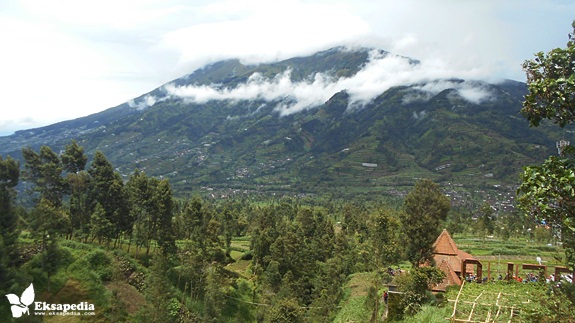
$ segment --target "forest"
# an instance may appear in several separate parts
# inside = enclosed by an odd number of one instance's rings
[[[366,302],[355,307],[374,322],[381,320],[385,305],[381,300],[388,283],[395,282],[405,296],[388,306],[389,320],[403,320],[420,311],[424,305],[445,306],[445,300],[427,290],[443,279],[443,272],[427,265],[432,259],[432,244],[444,227],[454,234],[468,234],[483,238],[497,236],[504,241],[527,239],[544,243],[553,241],[553,231],[527,220],[518,212],[497,215],[487,203],[475,210],[452,209],[449,200],[436,183],[424,179],[417,181],[402,203],[391,203],[385,199],[359,203],[330,201],[318,198],[296,199],[287,197],[253,200],[243,199],[211,200],[195,196],[188,199],[174,198],[169,181],[147,176],[145,172],[136,169],[125,183],[103,153],[97,151],[89,164],[83,148],[73,140],[59,156],[46,145],[37,152],[30,148],[23,148],[24,166],[10,157],[0,159],[0,180],[2,196],[0,259],[0,291],[5,294],[23,290],[33,281],[36,293],[53,303],[63,303],[73,295],[96,305],[95,316],[90,318],[98,321],[181,322],[333,322],[341,312],[347,284],[359,276],[367,287]],[[34,207],[27,209],[16,204],[16,186],[20,181],[31,182],[30,194],[35,202]],[[571,289],[562,288],[552,294],[558,302],[572,302]],[[572,307],[562,307],[561,317],[573,315]],[[0,317],[10,317],[10,308],[2,305]],[[558,311],[550,305],[534,315],[546,310]],[[394,278],[396,268],[404,273]]]
[[[75,321],[117,322],[368,322],[391,321],[418,322],[464,321],[572,322],[575,315],[575,289],[572,276],[546,277],[544,272],[528,273],[529,280],[516,279],[465,283],[438,294],[428,290],[444,279],[444,272],[433,266],[432,245],[444,228],[461,242],[460,246],[495,263],[498,273],[501,263],[522,262],[543,254],[549,266],[566,266],[572,273],[575,262],[575,150],[570,144],[558,146],[559,156],[551,156],[540,165],[523,167],[514,211],[495,210],[490,204],[453,206],[440,185],[429,179],[415,179],[410,190],[403,198],[391,199],[387,196],[334,200],[317,195],[298,198],[277,196],[219,199],[196,196],[175,198],[169,180],[146,175],[145,171],[135,169],[125,181],[102,151],[96,151],[90,161],[82,146],[73,140],[58,154],[48,146],[22,148],[23,164],[9,156],[0,156],[0,293],[7,297],[0,306],[0,317],[3,321],[52,322]],[[562,128],[575,122],[573,94],[575,90],[575,22],[566,49],[555,49],[524,63],[529,89],[521,112],[533,127],[548,121]],[[27,193],[16,190],[18,183],[26,183]]]

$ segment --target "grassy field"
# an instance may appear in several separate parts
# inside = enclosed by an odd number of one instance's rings
[[[458,286],[448,289],[444,296],[444,301],[441,306],[424,305],[419,313],[411,317],[407,315],[402,322],[445,322],[452,318],[456,320],[483,322],[513,322],[536,321],[533,313],[543,310],[537,301],[549,291],[549,286],[544,284],[497,281],[499,273],[505,276],[508,261],[516,265],[527,264],[537,264],[536,257],[541,257],[544,265],[548,266],[547,275],[552,274],[554,266],[563,266],[564,250],[559,246],[550,246],[525,239],[511,239],[506,241],[495,238],[485,238],[473,236],[454,235],[453,237],[459,249],[470,253],[479,259],[483,265],[483,275],[487,278],[489,266],[495,282],[483,284],[472,283],[464,285],[460,295]],[[370,314],[365,304],[369,287],[375,276],[371,273],[358,273],[350,276],[345,289],[345,297],[340,304],[341,308],[334,322],[369,322]],[[532,270],[523,270],[519,267],[519,275],[524,277]],[[380,296],[387,287],[381,287],[379,292]],[[385,308],[381,307],[379,317],[381,318]]]
[[[448,319],[501,322],[520,322],[532,317],[532,313],[544,310],[536,303],[549,291],[549,285],[533,283],[501,282],[496,280],[499,274],[505,275],[508,261],[518,265],[525,263],[535,264],[539,256],[548,268],[547,275],[551,274],[554,266],[563,265],[564,252],[560,246],[552,246],[523,239],[502,240],[494,238],[454,235],[453,237],[459,249],[466,251],[477,257],[483,263],[483,275],[487,278],[490,268],[490,275],[495,278],[495,282],[483,284],[472,283],[464,285],[463,289],[455,288],[448,289],[443,298],[445,300],[441,306],[424,305],[421,311],[412,317],[405,317],[404,322],[444,322]],[[91,302],[98,308],[96,320],[116,319],[121,320],[137,315],[138,310],[146,305],[146,300],[134,281],[149,270],[143,265],[150,260],[143,250],[139,250],[137,259],[134,245],[127,253],[127,244],[115,250],[94,244],[86,244],[64,239],[61,243],[61,262],[58,270],[50,279],[50,291],[48,291],[46,276],[34,270],[30,270],[39,290],[47,291],[39,298],[58,303],[72,302],[79,299]],[[369,272],[350,275],[344,289],[344,297],[338,305],[338,312],[333,322],[369,322],[372,310],[366,304],[370,288],[377,279],[377,274]],[[232,240],[230,256],[235,260],[225,268],[239,275],[238,281],[244,281],[248,290],[252,288],[251,282],[254,277],[251,271],[251,260],[241,260],[250,250],[249,237],[240,237]],[[379,300],[387,287],[377,282]],[[379,304],[378,318],[382,318],[385,311],[385,304]],[[52,316],[48,321],[58,322],[67,320]],[[39,258],[35,257],[28,266],[37,265]],[[519,275],[523,277],[530,271],[519,269]],[[410,266],[402,264],[402,269],[407,270]],[[149,254],[157,252],[154,245]],[[27,241],[27,236],[23,235],[23,241]],[[178,245],[183,245],[184,241],[178,241]]]
[[[548,245],[543,243],[539,243],[525,239],[517,239],[504,241],[496,238],[484,238],[468,236],[459,236],[455,235],[453,238],[459,249],[468,252],[480,260],[483,266],[483,276],[487,277],[489,267],[491,271],[491,277],[496,277],[500,274],[505,275],[507,267],[507,263],[513,263],[514,265],[529,264],[538,264],[537,257],[541,258],[543,265],[547,266],[547,276],[553,272],[555,266],[564,266],[564,250],[559,246]],[[527,270],[523,270],[520,266],[519,275],[523,277],[528,273],[533,271]]]
[[[376,276],[372,273],[358,273],[350,276],[344,291],[344,297],[341,303],[340,302],[341,309],[333,322],[368,322],[370,318],[370,314],[365,305],[370,285],[371,287],[371,282]]]
[[[512,281],[510,282],[497,282],[481,284],[473,283],[464,284],[461,289],[455,288],[447,292],[446,297],[448,301],[446,308],[449,312],[447,318],[458,320],[482,322],[521,322],[532,321],[534,313],[544,312],[541,301],[550,288],[544,284],[532,283],[520,283]]]

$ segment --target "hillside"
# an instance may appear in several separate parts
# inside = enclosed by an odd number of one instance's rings
[[[168,177],[178,195],[188,195],[192,192],[220,196],[248,194],[278,194],[301,195],[321,193],[337,197],[376,192],[400,195],[418,178],[427,177],[442,183],[457,202],[479,193],[484,197],[497,196],[493,189],[511,192],[518,181],[518,173],[523,166],[539,162],[554,152],[554,142],[564,134],[546,127],[530,128],[519,112],[526,89],[526,84],[508,80],[497,84],[452,78],[433,80],[423,78],[408,80],[383,79],[390,84],[373,89],[369,87],[382,80],[367,80],[370,71],[382,68],[390,60],[416,75],[420,62],[381,51],[336,48],[309,56],[268,64],[246,65],[235,59],[209,65],[121,105],[90,116],[0,137],[0,154],[18,157],[23,146],[49,145],[57,152],[74,138],[91,154],[101,149],[125,178],[137,167],[150,175]],[[510,204],[509,196],[499,202]]]

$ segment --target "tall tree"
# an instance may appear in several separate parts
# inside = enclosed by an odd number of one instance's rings
[[[385,209],[371,214],[369,221],[369,227],[370,243],[373,249],[372,255],[374,256],[375,264],[378,268],[383,268],[397,263],[400,258],[400,246],[397,235],[399,224],[396,217],[392,216],[391,211]]]
[[[63,197],[67,189],[67,182],[62,178],[63,166],[57,154],[49,146],[41,146],[39,154],[29,147],[23,148],[22,152],[25,162],[25,169],[24,173],[25,177],[35,184],[35,191],[40,192],[40,197],[50,202],[55,207],[61,207]]]
[[[400,218],[402,223],[404,244],[407,258],[412,264],[416,268],[425,263],[433,261],[432,254],[432,244],[441,232],[441,223],[446,220],[447,215],[450,209],[450,201],[441,191],[437,184],[428,179],[424,179],[417,182],[414,188],[406,197],[404,204],[404,212],[400,213]]]
[[[174,207],[174,203],[172,197],[172,191],[168,179],[164,179],[159,181],[159,182],[154,193],[154,203],[158,218],[158,229],[157,242],[163,254],[169,259],[170,259],[176,255],[177,250],[175,242],[175,236],[172,224],[172,220]]]
[[[203,205],[203,201],[198,197],[196,196],[184,206],[183,215],[185,226],[185,235],[186,239],[191,240],[198,244],[198,245],[202,245],[204,240],[205,234],[205,229],[207,225],[205,220],[206,216],[205,208]]]
[[[92,213],[98,203],[102,206],[105,212],[105,218],[114,225],[114,235],[117,241],[122,233],[131,230],[133,222],[129,210],[128,199],[127,199],[123,181],[120,175],[114,171],[112,165],[101,151],[97,151],[92,162],[88,172],[90,176],[90,184],[89,193]]]
[[[269,258],[271,246],[279,235],[279,233],[276,227],[279,221],[275,211],[272,207],[267,207],[257,210],[255,218],[252,225],[253,225],[250,242],[253,255],[252,264],[254,272],[259,273],[268,266],[270,260]]]
[[[225,240],[225,250],[226,256],[229,256],[231,251],[231,245],[232,239],[236,232],[237,228],[237,216],[234,211],[230,210],[228,207],[224,207],[223,211],[221,213],[221,220],[223,228],[223,233]]]
[[[20,172],[19,171],[19,163],[9,156],[5,160],[0,155],[0,278],[0,294],[4,295],[9,292],[16,279],[16,266],[19,256],[17,245],[19,232],[17,225],[18,217],[15,211],[14,204],[14,200],[16,193],[13,188],[18,184]],[[0,309],[0,314],[9,314]]]
[[[170,308],[170,304],[177,300],[169,278],[170,262],[164,255],[156,254],[152,259],[149,273],[146,278],[146,286],[144,292],[145,296],[148,301],[149,306],[142,307],[137,318],[138,321],[147,322],[177,322],[177,313],[171,313]]]
[[[152,200],[152,193],[148,186],[148,176],[137,168],[130,177],[126,185],[127,192],[130,208],[130,216],[134,221],[132,230],[130,232],[130,243],[129,248],[131,244],[132,238],[134,238],[136,246],[136,255],[139,248],[145,245],[148,246],[151,239],[153,238],[148,230],[151,219],[150,208],[150,204]]]
[[[561,229],[561,236],[569,265],[575,267],[575,149],[571,146],[566,146],[561,149],[559,156],[550,156],[542,165],[526,167],[522,175],[522,183],[518,191],[520,208],[540,222],[544,221]],[[575,20],[572,24],[573,32],[569,36],[566,48],[556,48],[545,54],[541,52],[537,53],[535,59],[525,61],[523,68],[527,75],[528,94],[526,95],[522,113],[529,121],[532,126],[538,126],[543,119],[548,119],[562,128],[575,122]]]
[[[90,232],[92,236],[92,243],[96,238],[100,244],[102,241],[106,241],[108,245],[110,241],[114,236],[114,226],[106,216],[106,213],[104,209],[98,202],[91,216],[90,221]]]
[[[488,235],[492,235],[495,229],[495,225],[494,212],[490,204],[486,202],[481,206],[479,214],[479,220],[480,230],[484,232],[484,233]]]
[[[31,214],[30,228],[31,227],[33,236],[39,241],[41,241],[43,249],[46,249],[49,244],[57,240],[57,237],[65,233],[69,225],[69,220],[62,208],[54,206],[51,201],[45,199],[41,199],[32,211]]]
[[[16,246],[18,236],[17,223],[18,217],[14,208],[14,200],[16,192],[13,188],[18,184],[20,174],[18,162],[9,156],[5,160],[0,155],[0,234],[3,238],[3,245],[7,251],[7,257],[10,265],[14,265],[14,262],[18,259]]]
[[[542,52],[535,54],[535,59],[525,61],[523,67],[527,77],[528,94],[525,96],[525,100],[521,112],[529,121],[532,126],[538,126],[542,120],[547,119],[563,128],[568,124],[572,124],[575,120],[575,101],[574,97],[575,91],[575,20],[572,24],[573,32],[569,34],[569,38],[566,48],[557,48],[552,50],[546,54]]]
[[[71,190],[70,199],[70,218],[72,229],[82,237],[87,238],[90,219],[88,200],[88,175],[84,170],[88,159],[84,152],[84,149],[74,140],[64,148],[65,150],[60,157],[64,170],[68,172],[66,180]]]
[[[47,275],[48,281],[48,290],[50,290],[50,278],[56,272],[61,260],[58,250],[58,236],[64,234],[69,226],[69,221],[61,207],[55,207],[50,200],[42,198],[32,211],[32,217],[31,226],[34,238],[41,243],[42,249],[42,271]]]
[[[74,139],[71,143],[66,146],[64,151],[61,156],[61,160],[65,170],[71,173],[77,173],[84,170],[88,159],[84,152],[84,148],[79,145]]]

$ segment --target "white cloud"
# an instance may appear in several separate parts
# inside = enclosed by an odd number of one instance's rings
[[[465,99],[475,104],[479,104],[485,101],[493,98],[493,95],[486,87],[465,86],[457,89],[459,95],[460,95]]]
[[[182,66],[202,65],[209,61],[230,58],[239,58],[246,63],[257,63],[275,61],[300,55],[311,54],[328,47],[350,42],[371,32],[368,23],[348,10],[344,6],[316,3],[306,3],[298,1],[231,1],[208,6],[205,10],[209,12],[219,11],[236,13],[232,16],[225,19],[178,29],[168,33],[164,36],[161,46],[178,52]]]
[[[372,100],[377,96],[394,86],[425,83],[414,88],[424,93],[419,97],[413,99],[424,100],[448,88],[456,89],[461,96],[473,103],[477,103],[489,96],[489,92],[485,89],[468,82],[458,82],[441,79],[458,78],[470,78],[482,75],[475,70],[467,71],[451,70],[445,66],[438,66],[434,61],[431,65],[424,62],[414,64],[406,58],[373,50],[370,54],[370,60],[362,69],[353,76],[336,79],[331,75],[320,73],[313,74],[313,79],[296,82],[291,80],[291,69],[286,71],[269,80],[258,73],[251,75],[247,82],[232,88],[215,85],[200,85],[178,86],[169,83],[164,89],[168,96],[175,96],[191,102],[202,104],[212,100],[250,100],[261,99],[269,102],[282,101],[277,108],[282,115],[294,113],[321,105],[336,93],[343,90],[349,93],[352,107],[364,105]]]
[[[487,100],[491,100],[495,95],[487,87],[480,83],[474,82],[468,82],[448,80],[433,80],[421,85],[414,86],[412,90],[416,90],[417,92],[408,93],[403,100],[403,104],[407,104],[413,102],[425,102],[431,99],[435,95],[445,90],[450,89],[456,90],[457,94],[468,101],[475,104],[479,104]]]
[[[351,0],[205,0],[199,1],[177,0],[105,0],[93,2],[66,0],[23,0],[0,2],[0,86],[3,90],[0,136],[16,130],[45,125],[94,113],[137,97],[163,84],[214,61],[236,57],[250,63],[268,62],[298,56],[304,56],[338,45],[360,45],[378,48],[420,60],[438,74],[442,69],[455,70],[481,78],[506,78],[525,80],[520,64],[536,52],[564,46],[575,11],[575,2],[561,0],[539,1],[531,0],[485,1]],[[356,97],[370,97],[371,91],[393,81],[380,79],[365,83],[365,88],[356,90]],[[308,90],[318,86],[310,82]],[[20,122],[33,119],[33,124]],[[405,82],[413,76],[407,73]]]
[[[154,105],[155,103],[160,102],[165,100],[165,98],[158,98],[152,95],[149,94],[140,99],[133,99],[129,101],[128,100],[128,105],[132,108],[134,108],[138,110],[143,110],[149,107]]]

